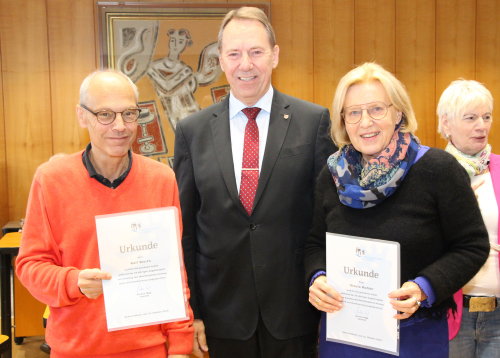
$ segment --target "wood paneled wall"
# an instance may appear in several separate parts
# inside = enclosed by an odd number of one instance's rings
[[[273,83],[279,90],[329,107],[339,78],[355,65],[367,61],[376,61],[396,74],[409,90],[419,121],[418,136],[425,145],[444,147],[444,141],[437,136],[435,108],[441,92],[453,80],[459,77],[480,80],[491,90],[495,98],[500,99],[500,0],[270,0],[271,16],[281,50],[280,63],[273,77]],[[23,217],[32,176],[37,166],[57,152],[75,152],[86,145],[89,137],[78,127],[75,115],[79,84],[84,77],[98,66],[97,58],[99,49],[96,45],[95,0],[0,0],[0,224]],[[500,152],[500,120],[495,120],[490,138],[495,152]]]

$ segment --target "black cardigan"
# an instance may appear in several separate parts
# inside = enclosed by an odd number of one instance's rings
[[[325,232],[395,241],[400,243],[401,251],[401,283],[419,276],[423,276],[428,279],[436,295],[436,302],[426,313],[433,315],[445,312],[447,308],[454,306],[451,296],[475,275],[485,261],[489,252],[488,235],[474,194],[471,188],[469,179],[465,171],[452,156],[441,150],[431,148],[411,169],[395,193],[376,206],[366,209],[354,209],[341,204],[331,174],[326,166],[319,175],[316,187],[316,201],[312,229],[306,242],[305,255],[306,279],[308,283],[314,273],[326,268],[325,241]]]

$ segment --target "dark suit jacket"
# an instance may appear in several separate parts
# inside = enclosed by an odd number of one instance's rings
[[[248,216],[239,199],[235,177],[231,146],[229,118],[229,99],[193,114],[178,123],[176,128],[174,169],[178,180],[183,220],[183,241],[184,257],[191,293],[191,305],[197,318],[204,320],[207,335],[219,338],[248,339],[255,331],[260,313],[268,330],[279,340],[312,333],[317,329],[317,315],[308,301],[308,292],[304,280],[304,243],[311,225],[315,179],[334,148],[329,135],[329,113],[326,108],[282,94],[274,90],[267,141],[252,215]]]

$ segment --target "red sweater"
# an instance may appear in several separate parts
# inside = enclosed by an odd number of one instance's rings
[[[115,189],[108,188],[89,176],[82,162],[82,151],[42,164],[37,170],[32,184],[19,254],[16,261],[18,278],[36,299],[50,306],[50,314],[46,331],[46,339],[55,356],[66,357],[88,356],[111,357],[124,357],[133,352],[132,357],[151,356],[152,351],[164,351],[164,343],[168,341],[168,354],[190,354],[193,341],[192,312],[189,307],[190,320],[110,332],[107,331],[103,295],[96,299],[89,299],[78,290],[77,279],[81,269],[100,268],[94,216],[99,215],[170,206],[179,207],[178,189],[173,171],[165,165],[145,157],[133,154],[132,167],[126,179]],[[184,279],[184,288],[189,299],[189,290]]]

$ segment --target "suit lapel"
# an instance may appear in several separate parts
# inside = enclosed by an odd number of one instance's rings
[[[232,199],[239,202],[239,197],[237,189],[232,154],[230,129],[229,118],[229,96],[224,100],[221,104],[213,113],[212,117],[210,120],[215,152],[224,181]],[[245,209],[241,206],[243,211]]]
[[[289,103],[285,101],[284,96],[275,89],[272,103],[268,133],[266,144],[258,186],[253,206],[255,208],[263,193],[275,165],[284,142],[289,125],[292,119],[292,115],[289,107]]]

